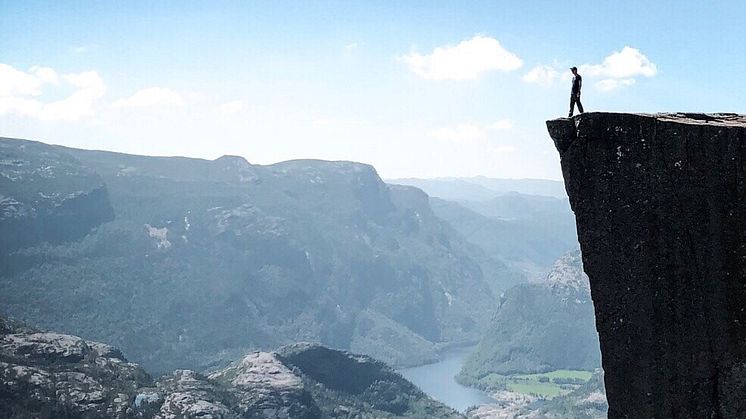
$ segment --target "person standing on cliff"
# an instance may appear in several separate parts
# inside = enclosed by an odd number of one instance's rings
[[[581,114],[584,112],[582,104],[580,100],[581,91],[582,83],[582,78],[577,71],[577,67],[570,68],[573,75],[571,92],[570,103],[570,109],[568,117],[572,117],[573,116],[575,104],[577,103],[578,109]]]

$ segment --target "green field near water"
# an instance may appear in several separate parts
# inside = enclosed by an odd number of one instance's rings
[[[586,381],[590,379],[592,375],[592,371],[572,370],[557,370],[551,372],[535,374],[529,374],[513,375],[510,377],[518,378],[535,379],[537,380],[541,377],[545,377],[551,379],[576,379]]]
[[[562,389],[559,385],[548,383],[541,383],[537,382],[529,383],[521,383],[509,382],[506,386],[508,390],[518,393],[527,394],[542,397],[548,399],[567,393],[572,390],[566,389]]]
[[[586,382],[591,378],[592,372],[588,371],[574,370],[558,370],[545,373],[506,375],[491,374],[482,380],[490,388],[501,388],[518,393],[526,394],[547,399],[550,399],[570,392]]]

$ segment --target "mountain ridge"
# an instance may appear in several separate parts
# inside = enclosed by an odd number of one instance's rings
[[[262,167],[231,157],[212,160],[139,156],[38,145],[43,149],[66,155],[98,174],[105,184],[115,219],[99,223],[84,237],[72,237],[61,244],[39,243],[3,255],[6,262],[0,272],[0,302],[5,313],[46,327],[114,343],[148,369],[209,368],[235,358],[242,350],[268,348],[300,340],[315,341],[334,347],[364,349],[390,363],[409,365],[435,360],[441,346],[475,341],[495,303],[482,269],[489,262],[491,275],[512,275],[501,262],[474,259],[480,251],[433,214],[424,192],[385,185],[371,165],[301,159]],[[27,144],[17,140],[0,140],[6,150]],[[48,305],[47,311],[34,310],[30,300]]]
[[[427,192],[430,196],[455,201],[479,201],[503,195],[508,193],[515,192],[528,195],[549,196],[560,199],[568,199],[562,181],[545,179],[533,179],[529,178],[519,179],[493,178],[481,176],[473,177],[447,177],[425,178],[400,178],[386,179],[386,183],[402,184],[419,187]]]

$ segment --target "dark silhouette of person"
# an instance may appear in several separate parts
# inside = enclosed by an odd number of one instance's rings
[[[569,69],[571,70],[573,75],[571,92],[570,101],[570,108],[568,117],[572,117],[574,112],[574,108],[576,103],[580,114],[584,112],[582,104],[580,100],[582,83],[582,78],[577,71],[577,67],[573,67]]]

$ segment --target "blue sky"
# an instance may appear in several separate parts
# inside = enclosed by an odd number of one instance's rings
[[[353,160],[373,164],[384,177],[470,176],[560,178],[558,159],[544,128],[545,119],[567,115],[570,65],[578,65],[584,77],[583,101],[587,110],[652,112],[663,111],[746,112],[745,1],[611,1],[357,2],[349,1],[193,2],[45,2],[0,0],[0,136],[27,138],[78,147],[158,155],[181,155],[210,158],[233,153],[262,164],[296,158]]]

